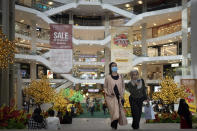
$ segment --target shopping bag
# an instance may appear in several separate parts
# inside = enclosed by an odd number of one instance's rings
[[[155,116],[152,106],[145,106],[144,109],[145,114],[145,118],[146,120],[150,120],[155,119]]]

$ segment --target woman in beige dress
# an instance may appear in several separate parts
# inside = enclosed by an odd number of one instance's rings
[[[118,123],[121,125],[125,125],[127,124],[127,120],[125,115],[124,110],[123,104],[125,87],[124,82],[122,78],[117,72],[117,65],[115,62],[111,62],[109,66],[109,72],[110,72],[108,76],[106,76],[104,85],[105,97],[106,102],[111,116],[111,125],[112,129],[117,129]]]

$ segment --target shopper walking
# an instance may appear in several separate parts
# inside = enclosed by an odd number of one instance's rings
[[[125,115],[123,106],[121,102],[124,98],[124,94],[125,88],[124,82],[122,78],[117,72],[118,68],[117,69],[117,64],[115,62],[111,62],[109,66],[109,72],[110,72],[108,76],[106,76],[104,86],[105,98],[107,105],[108,108],[111,116],[111,125],[112,129],[117,129],[118,123],[121,125],[125,125],[127,124],[127,120]]]
[[[183,129],[191,129],[192,127],[192,115],[190,111],[189,112],[189,107],[187,103],[186,104],[185,99],[180,99],[178,111],[178,113],[180,117],[180,128]]]
[[[131,108],[131,111],[133,119],[132,128],[135,129],[139,129],[139,125],[141,116],[142,110],[143,101],[147,99],[146,90],[145,84],[143,79],[139,78],[139,72],[136,70],[132,70],[130,73],[131,81],[129,82],[127,87],[129,92],[130,92],[129,100]]]

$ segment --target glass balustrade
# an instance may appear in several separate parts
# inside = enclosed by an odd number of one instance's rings
[[[36,9],[36,10],[44,12],[45,11],[53,9],[60,6],[65,5],[56,1],[53,1],[49,0],[51,1],[45,0],[47,1],[43,0],[45,1],[41,0],[16,0],[16,4],[19,5],[24,6],[30,8]]]

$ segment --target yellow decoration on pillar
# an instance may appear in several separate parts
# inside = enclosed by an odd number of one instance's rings
[[[9,41],[6,37],[2,32],[0,29],[0,68],[7,68],[9,65],[10,64],[14,63],[14,59],[16,51],[15,48],[15,42],[13,42]]]

